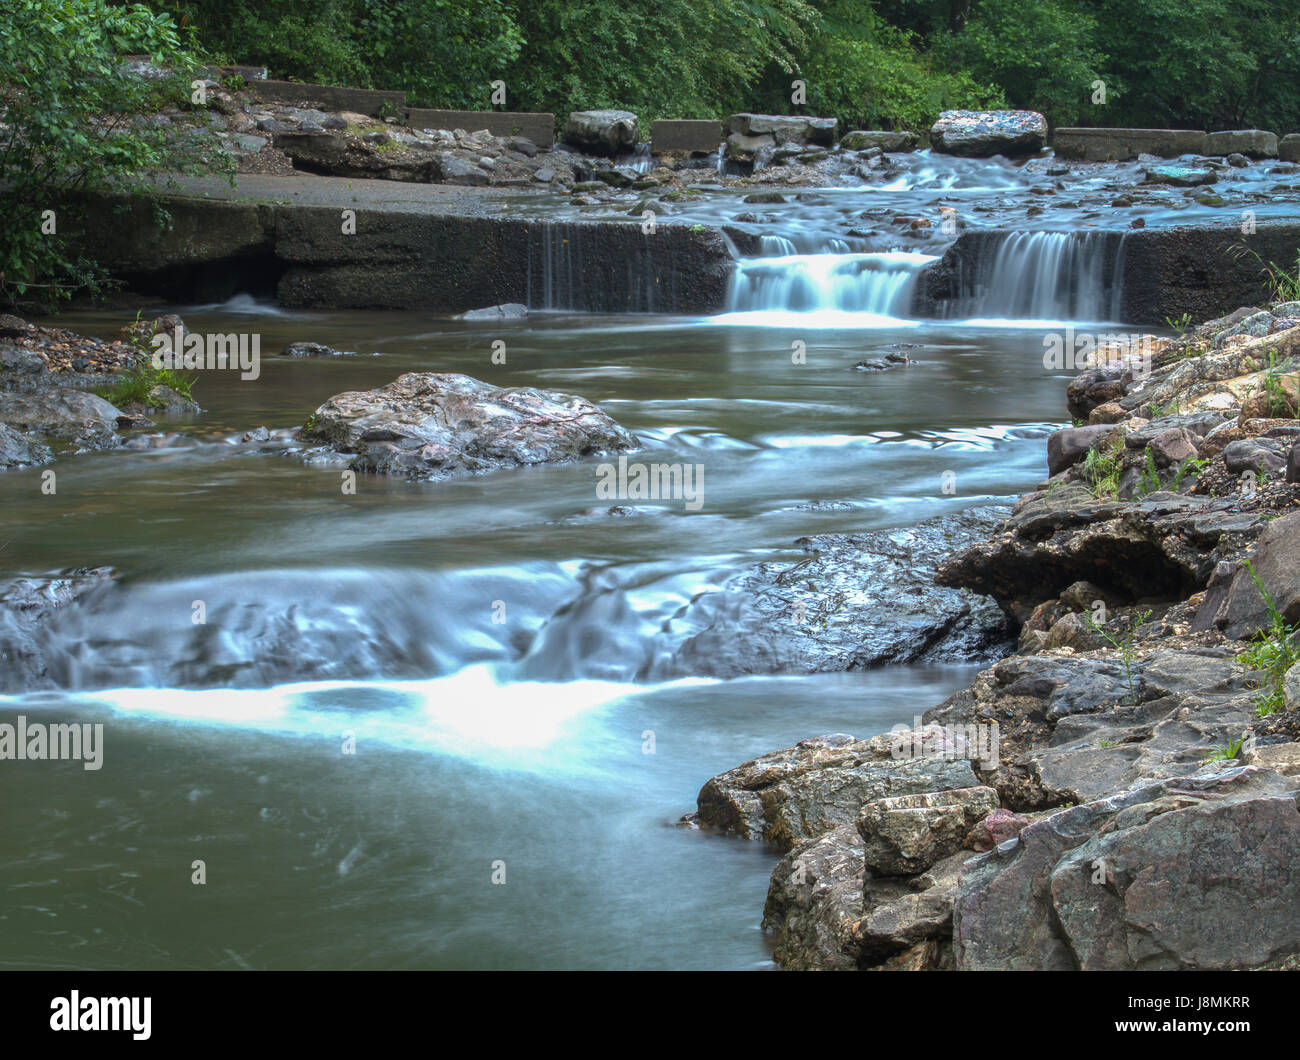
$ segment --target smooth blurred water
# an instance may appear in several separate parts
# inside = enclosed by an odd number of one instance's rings
[[[912,524],[933,514],[1018,494],[1043,476],[1043,435],[1063,414],[1063,378],[1044,369],[1039,329],[1001,326],[770,316],[754,321],[536,314],[521,322],[473,324],[411,314],[287,313],[241,299],[223,306],[180,308],[191,331],[257,331],[266,358],[258,381],[204,373],[194,391],[204,415],[158,426],[180,436],[165,448],[80,455],[59,461],[57,495],[42,495],[38,471],[0,475],[0,565],[8,575],[107,563],[121,571],[118,584],[60,615],[42,632],[58,691],[0,698],[0,717],[104,723],[104,768],[90,773],[76,763],[0,763],[0,967],[446,967],[754,968],[769,960],[759,921],[773,854],[756,844],[672,827],[708,777],[766,751],[830,730],[867,736],[912,718],[970,680],[970,668],[891,668],[872,673],[655,682],[658,638],[692,598],[761,559],[796,557],[800,535]],[[641,461],[697,461],[706,471],[703,508],[688,512],[680,502],[636,502],[637,514],[613,517],[596,494],[596,461],[426,484],[362,476],[355,496],[341,493],[339,461],[305,461],[288,442],[266,449],[237,441],[248,428],[290,429],[333,393],[376,386],[412,370],[462,371],[495,383],[564,389],[590,397],[642,438]],[[321,341],[360,356],[310,361],[272,356],[293,340]],[[62,318],[61,325],[108,335],[123,315],[92,311]],[[887,372],[855,371],[855,363],[902,347],[913,363]],[[194,860],[206,862],[207,884],[190,883]],[[495,340],[506,342],[507,365],[490,362]],[[193,624],[194,601],[203,600],[208,622]]]

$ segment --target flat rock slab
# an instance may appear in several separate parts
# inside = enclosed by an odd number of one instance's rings
[[[337,394],[318,408],[303,431],[304,438],[322,441],[339,451],[358,454],[352,465],[356,470],[418,478],[438,479],[517,466],[568,461],[587,456],[635,448],[636,437],[583,397],[529,388],[500,388],[461,374],[407,373],[383,388]]]
[[[1123,161],[1135,159],[1144,153],[1166,158],[1175,158],[1185,154],[1204,154],[1207,134],[1201,130],[1083,128],[1057,128],[1052,135],[1052,146],[1059,156],[1088,161]]]

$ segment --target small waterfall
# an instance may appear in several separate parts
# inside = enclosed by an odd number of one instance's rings
[[[832,312],[886,316],[908,316],[914,288],[922,269],[937,259],[931,255],[894,251],[886,253],[812,254],[749,258],[738,261],[731,293],[730,310],[734,312],[776,311],[804,313]]]
[[[1058,232],[992,233],[962,249],[960,245],[952,262],[951,294],[943,308],[945,317],[1051,320],[1117,321],[1121,318],[1124,235],[1107,232],[1068,233]]]

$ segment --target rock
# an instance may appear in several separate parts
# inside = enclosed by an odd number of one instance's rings
[[[1300,482],[1300,441],[1291,447],[1288,458],[1286,474],[1285,479],[1287,483],[1294,484]]]
[[[973,111],[965,110],[943,111],[929,132],[934,151],[965,156],[984,157],[1000,154],[1010,157],[1038,152],[1045,147],[1048,129],[1046,119],[1037,112],[1020,110]]]
[[[747,204],[782,204],[786,202],[785,197],[780,192],[772,191],[753,193],[744,197],[742,201]]]
[[[340,351],[321,343],[300,341],[289,344],[283,350],[281,355],[294,358],[350,356],[355,355],[349,352]]]
[[[1289,711],[1300,710],[1300,662],[1288,669],[1284,676],[1283,687],[1285,707]]]
[[[1278,156],[1281,160],[1289,162],[1300,162],[1300,134],[1292,133],[1281,138],[1278,149]]]
[[[491,320],[524,319],[528,314],[527,306],[517,303],[506,303],[499,305],[473,310],[461,314],[455,319],[468,320]]]
[[[1001,509],[972,509],[924,521],[913,527],[846,535],[830,534],[799,540],[808,558],[796,563],[768,561],[746,570],[724,583],[720,590],[700,594],[672,619],[672,629],[651,645],[643,665],[654,680],[705,675],[728,678],[749,674],[835,672],[899,663],[992,660],[1004,649],[1009,637],[1005,616],[993,601],[934,585],[935,567],[956,548],[976,542],[994,530],[1006,512]]]
[[[437,156],[435,161],[436,169],[436,179],[448,184],[466,186],[485,186],[491,183],[491,177],[479,167],[455,155],[444,154]]]
[[[1259,472],[1265,468],[1271,472],[1279,471],[1287,466],[1287,455],[1290,447],[1277,440],[1262,438],[1250,438],[1233,441],[1224,448],[1221,454],[1227,471],[1232,475],[1239,476],[1246,471]]]
[[[1216,349],[1222,348],[1228,340],[1239,335],[1258,337],[1269,334],[1274,319],[1272,314],[1266,310],[1261,310],[1247,315],[1217,333],[1211,345]]]
[[[951,915],[961,867],[968,851],[945,858],[916,878],[863,879],[862,841],[853,826],[840,826],[801,844],[784,856],[773,870],[764,910],[763,929],[775,933],[774,960],[786,970],[851,970],[857,968],[927,968],[952,967],[947,940],[951,934]]]
[[[1279,153],[1279,143],[1276,134],[1262,130],[1253,129],[1213,132],[1208,134],[1203,154],[1212,157],[1220,157],[1236,153],[1254,158],[1276,158]]]
[[[1255,573],[1287,622],[1293,624],[1300,622],[1300,511],[1273,519],[1262,533],[1250,558]],[[1228,580],[1218,581],[1208,591],[1196,618],[1197,628],[1219,627],[1232,639],[1244,639],[1269,626],[1269,609],[1250,572],[1239,566]]]
[[[1080,372],[1067,388],[1067,401],[1071,414],[1079,419],[1087,419],[1095,408],[1106,403],[1115,402],[1124,396],[1133,380],[1132,370],[1121,367],[1101,367]]]
[[[828,146],[833,145],[838,122],[836,118],[828,118],[742,113],[730,115],[727,124],[728,133],[745,137],[771,137],[774,143],[817,144]]]
[[[45,360],[39,354],[25,348],[0,341],[0,391],[31,392],[40,389],[49,384],[50,376]]]
[[[1016,838],[1031,821],[1030,817],[1002,808],[997,808],[976,824],[966,836],[965,845],[974,851],[983,852],[991,850],[1005,842]]]
[[[1053,432],[1048,438],[1047,453],[1049,474],[1054,475],[1082,460],[1090,449],[1098,445],[1115,433],[1115,428],[1107,425],[1098,425],[1073,428],[1067,428]]]
[[[741,163],[757,163],[760,154],[766,150],[770,151],[775,144],[775,140],[771,135],[751,136],[738,133],[730,133],[726,140],[726,155],[730,160]]]
[[[958,970],[1205,970],[1277,967],[1300,950],[1300,881],[1290,869],[1300,855],[1300,819],[1294,781],[1250,765],[1207,776],[1184,776],[1155,782],[1055,813],[1026,827],[1015,841],[965,863],[954,905],[954,948]]]
[[[564,128],[563,141],[590,154],[611,155],[630,149],[637,143],[638,135],[637,115],[629,111],[610,109],[571,112]]]
[[[1152,439],[1148,447],[1155,460],[1156,465],[1161,468],[1178,467],[1185,461],[1196,458],[1198,453],[1192,433],[1183,428],[1172,428],[1162,432]]]
[[[47,464],[53,460],[53,456],[49,448],[33,438],[21,433],[4,423],[0,423],[0,471]]]
[[[115,432],[124,413],[102,398],[84,391],[61,387],[55,387],[34,394],[0,393],[0,422],[18,431],[65,439],[82,448],[99,449],[114,448],[121,443]]]
[[[322,441],[339,451],[358,454],[351,466],[359,470],[421,478],[442,478],[495,469],[569,460],[636,447],[635,437],[582,397],[530,388],[499,388],[460,374],[406,373],[383,388],[336,395],[318,408],[303,431],[305,438]]]
[[[991,787],[974,788],[885,797],[864,804],[857,818],[856,826],[864,841],[863,860],[866,870],[876,876],[909,876],[924,872],[939,860],[961,849],[970,830],[998,807],[998,795]]]
[[[66,685],[66,674],[60,683],[51,679],[44,644],[44,632],[55,623],[61,611],[94,594],[108,589],[116,575],[110,567],[69,569],[49,578],[19,578],[0,584],[0,694],[18,694]]]
[[[1227,164],[1234,168],[1247,168],[1250,164],[1250,159],[1244,155],[1237,153],[1232,153],[1227,156],[1226,160]]]
[[[121,328],[118,334],[120,340],[142,349],[153,349],[153,338],[160,334],[174,335],[178,329],[185,330],[183,318],[176,314],[165,314],[152,319],[143,319],[135,321]]]
[[[840,147],[845,150],[864,151],[873,147],[886,152],[901,152],[914,150],[918,140],[917,134],[904,131],[856,130],[845,133],[840,140]]]
[[[762,921],[764,929],[775,934],[774,958],[780,967],[790,970],[855,970],[859,962],[852,928],[861,911],[863,892],[863,866],[860,839],[853,825],[842,825],[793,848],[773,868]]]
[[[1224,412],[1211,410],[1203,413],[1181,414],[1161,417],[1154,419],[1142,426],[1129,430],[1125,437],[1125,443],[1128,448],[1141,451],[1154,442],[1156,438],[1170,431],[1182,430],[1191,434],[1194,445],[1197,439],[1202,439],[1221,424],[1232,421],[1231,415]]]
[[[1149,168],[1145,171],[1146,182],[1181,187],[1195,187],[1217,183],[1218,176],[1212,169],[1183,165],[1162,165]]]
[[[693,820],[701,826],[751,839],[761,839],[786,852],[839,826],[854,826],[863,804],[887,796],[977,787],[979,783],[967,759],[950,757],[941,749],[934,755],[911,755],[911,734],[888,733],[861,741],[839,735],[801,741],[797,746],[769,753],[710,779],[700,790]]]

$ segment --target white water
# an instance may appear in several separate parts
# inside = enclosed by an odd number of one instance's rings
[[[729,314],[721,318],[728,323],[742,322],[754,314],[810,314],[822,318],[825,323],[843,323],[838,318],[849,314],[892,324],[908,316],[915,285],[922,269],[938,259],[931,255],[898,251],[883,253],[825,253],[742,259],[738,264],[733,279]]]

